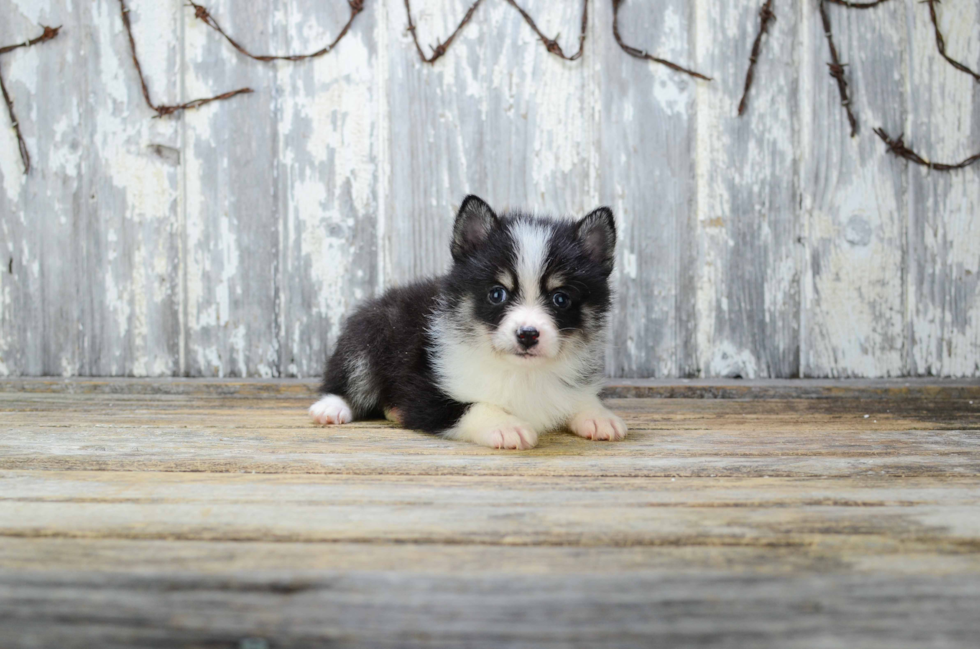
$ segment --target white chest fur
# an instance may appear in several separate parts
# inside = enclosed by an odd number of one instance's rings
[[[581,408],[594,402],[599,389],[598,382],[580,385],[583,364],[587,359],[570,354],[550,361],[546,364],[523,366],[496,353],[484,346],[456,342],[441,346],[436,355],[436,368],[441,388],[455,400],[466,403],[484,403],[497,406],[526,422],[540,432],[560,427]]]

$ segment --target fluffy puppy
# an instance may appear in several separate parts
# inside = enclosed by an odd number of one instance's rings
[[[359,419],[386,417],[408,428],[501,449],[528,449],[535,446],[541,432],[562,428],[592,440],[621,440],[628,430],[621,419],[603,406],[598,397],[602,378],[605,332],[611,297],[608,279],[614,264],[615,226],[612,211],[602,207],[575,221],[539,217],[517,212],[498,217],[484,201],[471,195],[464,200],[455,221],[451,246],[453,263],[448,275],[390,290],[360,307],[349,319],[328,362],[321,389],[323,397],[310,408],[311,418],[320,425],[340,425]]]

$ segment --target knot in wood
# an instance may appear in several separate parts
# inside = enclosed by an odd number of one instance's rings
[[[57,37],[61,27],[56,27],[44,26],[43,33],[41,37],[41,41],[47,41]]]

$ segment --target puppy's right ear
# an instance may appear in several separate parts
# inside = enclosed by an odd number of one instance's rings
[[[465,258],[483,244],[490,232],[499,225],[497,216],[486,202],[474,195],[470,195],[465,198],[455,219],[451,249],[453,260],[458,262]]]

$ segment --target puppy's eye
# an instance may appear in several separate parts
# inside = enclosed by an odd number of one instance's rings
[[[488,300],[493,304],[502,304],[506,300],[508,295],[506,289],[500,286],[496,286],[489,292],[488,296]]]
[[[552,296],[552,301],[555,306],[560,309],[564,309],[568,308],[571,304],[571,300],[569,296],[565,293],[561,291],[556,291]]]

